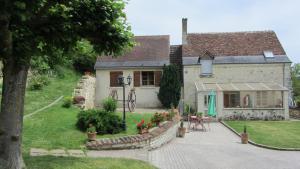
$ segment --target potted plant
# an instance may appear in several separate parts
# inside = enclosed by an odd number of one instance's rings
[[[186,128],[184,126],[183,120],[181,120],[180,127],[178,129],[178,136],[180,137],[184,137],[186,132]]]
[[[91,141],[95,141],[96,139],[97,131],[96,133],[96,128],[91,124],[89,124],[89,129],[88,127],[87,132],[88,140]]]
[[[247,144],[248,142],[248,137],[247,128],[245,124],[244,128],[244,132],[242,133],[241,134],[241,140],[242,144]]]
[[[159,126],[160,122],[164,120],[164,118],[163,114],[156,112],[151,119],[151,122],[156,124],[156,126]]]

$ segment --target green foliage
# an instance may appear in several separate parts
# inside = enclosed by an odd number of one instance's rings
[[[164,66],[163,71],[162,79],[161,80],[160,87],[158,95],[158,97],[160,101],[164,107],[169,108],[170,108],[173,104],[176,108],[179,102],[181,93],[181,86],[179,70],[177,66],[175,65],[167,65],[169,66]]]
[[[115,112],[117,108],[117,101],[112,98],[113,97],[110,97],[106,98],[103,102],[103,107],[105,111],[111,112]]]
[[[293,92],[295,97],[296,102],[300,102],[300,64],[298,63],[299,64],[294,64],[292,67],[291,77],[292,79]]]
[[[190,115],[188,114],[194,115],[196,111],[191,105],[187,104],[185,104],[185,111],[183,113],[184,116]]]
[[[120,132],[123,130],[122,125],[122,121],[120,117],[114,113],[105,111],[106,110],[100,110],[90,109],[92,110],[88,110],[82,111],[80,112],[77,117],[77,121],[76,125],[80,130],[85,131],[86,131],[90,124],[91,124],[96,127],[96,129],[97,133],[102,134],[115,134]]]
[[[33,74],[29,81],[29,89],[32,90],[40,90],[45,86],[47,86],[50,82],[49,77],[47,75],[39,74]]]
[[[248,126],[244,125],[244,131],[242,132],[247,133],[247,127]]]
[[[66,108],[70,108],[72,104],[73,100],[73,98],[71,97],[64,97],[64,98],[63,102],[62,107]]]
[[[162,122],[164,119],[164,117],[162,113],[159,113],[157,112],[152,116],[151,121],[153,123],[157,123],[155,124]]]
[[[17,60],[19,65],[29,65],[30,60],[33,66],[38,66],[42,71],[57,64],[64,64],[66,59],[69,60],[72,55],[66,55],[81,39],[85,39],[91,43],[97,54],[114,55],[118,55],[134,45],[133,40],[133,35],[131,32],[131,27],[127,24],[126,15],[124,11],[125,3],[123,0],[110,0],[102,1],[88,0],[82,1],[80,0],[66,1],[37,0],[35,1],[6,1],[0,2],[1,10],[1,22],[0,27],[4,36],[0,36],[0,49],[6,49],[3,45],[7,45],[13,51],[7,50],[0,50],[0,59],[6,59],[11,57],[4,57],[12,54]],[[11,33],[12,37],[10,41],[6,39]],[[40,65],[37,63],[44,63]]]
[[[72,62],[74,69],[82,73],[87,71],[92,72],[94,71],[94,65],[96,61],[97,55],[93,47],[89,41],[85,40],[82,40],[77,42],[75,47],[74,48],[72,53],[74,54],[73,57]]]
[[[90,126],[87,130],[88,133],[95,133],[96,131],[96,127],[94,126]]]
[[[184,127],[184,123],[182,119],[180,123],[180,128],[183,128]]]

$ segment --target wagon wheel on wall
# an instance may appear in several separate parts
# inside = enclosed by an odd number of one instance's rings
[[[112,89],[109,96],[116,101],[118,100],[118,94],[116,89]]]
[[[128,103],[128,108],[130,112],[133,112],[135,110],[136,104],[136,96],[134,88],[133,90],[132,88],[128,95],[128,100],[126,101],[128,101],[127,105]]]

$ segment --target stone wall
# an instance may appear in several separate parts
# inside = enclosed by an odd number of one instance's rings
[[[85,109],[89,109],[94,108],[95,92],[95,86],[96,78],[92,76],[88,75],[84,75],[79,81],[75,89],[74,90],[73,97],[76,96],[83,96],[85,99],[85,101],[83,105],[80,105],[81,107]]]
[[[161,127],[155,127],[149,130],[149,133],[144,134],[140,135],[125,136],[111,139],[107,138],[101,139],[95,140],[97,141],[87,142],[86,145],[87,149],[93,150],[124,149],[138,149],[142,148],[150,150],[153,149],[157,148],[169,142],[176,137],[179,124],[178,122],[168,121],[167,121],[163,123]]]
[[[284,86],[288,87],[290,82],[289,71],[289,64],[277,63],[279,64],[213,64],[213,77],[200,77],[200,73],[201,65],[196,65],[184,66],[183,71],[184,75],[184,99],[185,103],[192,104],[196,109],[197,102],[196,93],[195,82],[212,83],[227,83],[256,82],[263,83],[274,82]]]

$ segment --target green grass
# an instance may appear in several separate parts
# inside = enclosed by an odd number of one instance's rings
[[[226,123],[240,133],[243,132],[244,125],[248,126],[247,127],[247,131],[251,140],[257,143],[272,146],[283,148],[300,148],[300,121],[226,121]]]
[[[154,167],[149,164],[148,163],[136,160],[125,159],[115,158],[87,158],[55,157],[46,156],[42,157],[32,157],[26,156],[24,157],[25,163],[28,169],[152,169],[156,168]]]
[[[52,149],[56,148],[77,149],[84,146],[86,139],[86,133],[80,131],[76,128],[75,124],[77,120],[77,115],[80,110],[74,107],[70,108],[65,108],[61,107],[62,101],[60,101],[57,105],[36,114],[31,117],[26,119],[24,123],[23,144],[25,150],[28,151],[30,147]],[[99,135],[98,138],[108,138],[121,136],[126,135],[130,135],[137,134],[136,125],[141,119],[145,119],[145,121],[150,121],[151,114],[147,113],[139,114],[127,113],[126,116],[127,131],[118,134],[112,135],[107,134],[105,135]],[[118,115],[122,116],[122,113],[118,113]]]
[[[64,78],[54,77],[56,78],[49,78],[50,82],[50,84],[46,86],[41,90],[35,90],[33,91],[28,89],[26,90],[25,105],[25,109],[24,114],[28,114],[33,112],[43,107],[48,105],[54,101],[61,96],[71,96],[74,88],[75,88],[80,76],[73,71],[69,69],[63,69],[65,76]]]

